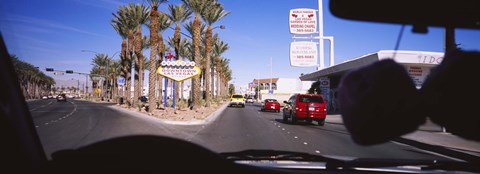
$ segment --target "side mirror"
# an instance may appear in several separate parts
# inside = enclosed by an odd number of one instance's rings
[[[287,104],[291,104],[287,101],[283,101],[283,103]]]

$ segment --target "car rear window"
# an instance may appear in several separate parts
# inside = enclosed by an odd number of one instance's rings
[[[277,100],[273,99],[270,99],[266,100],[266,102],[277,102]]]
[[[233,95],[232,99],[233,98],[243,98],[243,96],[241,95]]]
[[[304,102],[319,103],[323,103],[323,99],[321,97],[317,96],[300,96],[300,102]]]

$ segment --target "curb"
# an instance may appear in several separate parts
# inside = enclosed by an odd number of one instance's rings
[[[141,113],[136,111],[132,111],[128,109],[115,105],[109,106],[109,107],[119,111],[134,115],[137,117],[147,118],[152,119],[156,121],[160,121],[162,123],[173,125],[199,125],[208,124],[212,122],[218,118],[221,113],[227,108],[228,104],[229,103],[226,103],[203,120],[182,121],[172,121],[159,118],[151,116],[151,115],[145,113]]]
[[[226,103],[218,109],[208,116],[203,120],[182,121],[172,121],[161,119],[159,120],[161,120],[165,123],[173,125],[199,125],[208,124],[217,119],[222,112],[227,108],[228,104],[229,103]]]

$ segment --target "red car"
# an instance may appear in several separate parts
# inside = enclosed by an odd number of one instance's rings
[[[287,101],[283,101],[286,105],[283,110],[283,121],[286,122],[289,120],[293,123],[299,120],[306,120],[308,123],[314,120],[318,122],[318,125],[323,126],[326,118],[327,111],[326,107],[326,103],[323,97],[317,94],[295,94]]]
[[[280,112],[280,103],[275,99],[265,99],[262,105],[261,110],[262,111],[272,110],[276,112]]]

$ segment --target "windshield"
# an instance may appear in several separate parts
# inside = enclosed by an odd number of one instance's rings
[[[358,158],[459,160],[480,158],[480,142],[457,137],[444,127],[428,119],[414,130],[389,141],[369,146],[357,144],[345,126],[339,101],[341,80],[349,71],[383,60],[392,59],[405,69],[415,86],[419,90],[431,71],[443,61],[445,30],[439,27],[428,27],[428,34],[413,33],[411,26],[407,25],[351,21],[334,17],[329,11],[329,2],[323,0],[322,23],[319,27],[318,0],[282,0],[268,1],[248,0],[236,1],[228,0],[208,1],[203,11],[186,0],[172,0],[158,4],[158,11],[149,0],[54,0],[48,1],[8,0],[0,2],[0,31],[15,66],[22,92],[47,156],[59,150],[76,148],[111,138],[129,135],[161,135],[189,141],[219,153],[249,150],[276,150]],[[480,31],[471,29],[455,29],[455,45],[463,50],[480,50]],[[361,101],[370,107],[373,115],[384,108],[381,104],[402,105],[393,100],[386,99],[379,102],[372,98]],[[401,91],[390,88],[382,88],[383,96],[399,95]],[[370,89],[368,85],[359,85],[357,92],[347,94],[353,96],[367,95],[359,90]],[[298,107],[299,102],[324,103],[314,107]],[[280,106],[263,106],[262,101],[280,101]],[[377,83],[368,76],[361,76],[362,84]],[[372,137],[378,136],[390,126],[386,125],[373,132]],[[363,123],[372,121],[361,115],[354,122]],[[314,94],[324,97],[303,96],[292,98],[296,94]],[[230,100],[247,96],[253,100]],[[444,98],[441,102],[471,102],[467,101],[453,101]],[[441,108],[441,110],[461,110],[464,108]],[[451,77],[451,83],[464,84]],[[404,125],[403,120],[394,125]],[[53,96],[65,96],[61,100]],[[413,103],[419,100],[405,99]]]
[[[306,102],[319,103],[323,103],[323,101],[321,97],[315,96],[300,96],[300,101],[302,102]]]
[[[269,99],[265,100],[265,102],[277,102],[277,100],[273,99]]]

